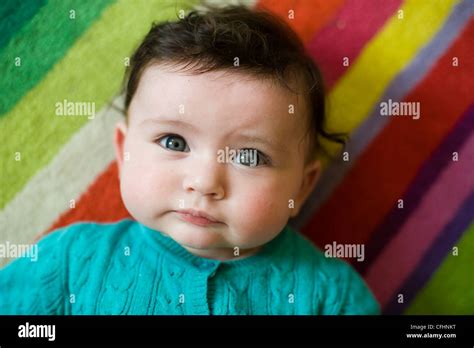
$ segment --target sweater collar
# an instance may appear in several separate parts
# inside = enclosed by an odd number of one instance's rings
[[[224,261],[211,259],[198,256],[191,253],[171,238],[159,231],[150,228],[138,222],[140,227],[140,231],[143,237],[149,245],[160,253],[164,253],[172,260],[176,263],[184,267],[191,266],[201,270],[212,269],[216,269],[219,265],[224,264],[231,268],[240,269],[245,269],[266,266],[271,262],[275,255],[279,254],[283,251],[283,247],[291,232],[288,226],[285,226],[283,230],[272,240],[265,245],[258,253],[241,259]]]

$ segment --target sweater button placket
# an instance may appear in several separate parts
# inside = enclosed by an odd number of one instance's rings
[[[206,295],[206,300],[209,312],[209,316],[213,314],[212,304],[209,302],[213,300],[213,296],[211,296],[210,292],[212,288],[211,282],[217,271],[220,265],[219,261],[217,263],[210,265],[209,266],[207,270],[206,285],[206,292],[205,297]]]
[[[221,263],[213,263],[211,264],[204,264],[201,266],[203,271],[206,273],[207,273],[208,277],[213,277],[215,274],[220,264]]]
[[[215,274],[221,262],[206,261],[195,265],[197,273],[194,277],[194,285],[192,293],[193,298],[192,303],[193,309],[192,307],[193,314],[203,314],[208,315],[210,314],[210,310],[208,302],[209,281]]]

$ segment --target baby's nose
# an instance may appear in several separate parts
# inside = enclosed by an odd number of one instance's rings
[[[199,193],[202,195],[210,196],[215,199],[222,199],[225,195],[224,183],[225,175],[225,166],[217,161],[216,156],[207,156],[207,158],[194,162],[192,168],[191,168],[183,181],[183,189],[187,192],[194,192]]]

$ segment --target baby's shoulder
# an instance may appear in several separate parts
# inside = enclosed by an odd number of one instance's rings
[[[343,260],[338,258],[326,257],[325,253],[316,246],[305,237],[294,230],[293,241],[295,260],[294,269],[299,278],[299,282],[305,289],[312,289],[316,298],[320,301],[319,307],[322,314],[378,314],[380,310],[379,306],[373,295],[362,277],[350,264]]]
[[[357,273],[352,266],[342,259],[326,257],[323,251],[320,249],[312,242],[295,229],[291,229],[292,246],[293,248],[292,253],[295,259],[295,267],[300,269],[303,273],[310,273],[314,277],[316,276],[320,281],[329,282],[341,282]]]
[[[130,232],[135,228],[137,223],[132,220],[127,219],[114,223],[79,222],[57,229],[41,239],[38,243],[38,256],[44,259],[54,259],[65,267],[68,267],[76,263],[82,263],[83,260],[93,258],[108,258],[113,251],[115,246],[130,236]]]
[[[136,222],[129,219],[125,219],[114,223],[82,222],[78,222],[58,229],[53,231],[38,242],[39,246],[45,246],[54,245],[55,247],[80,248],[83,246],[91,246],[91,244],[103,242],[110,243],[117,239],[125,237],[130,229],[135,227]]]
[[[293,255],[297,264],[321,271],[327,270],[331,273],[340,270],[346,269],[346,263],[340,260],[327,258],[321,250],[310,240],[295,228],[288,226],[288,237],[290,241],[286,250]]]

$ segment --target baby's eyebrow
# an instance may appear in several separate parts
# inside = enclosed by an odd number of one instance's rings
[[[254,143],[258,143],[269,148],[269,149],[280,152],[286,152],[286,148],[281,145],[268,140],[268,139],[253,135],[249,134],[245,134],[236,132],[233,132],[233,137],[246,141]],[[182,127],[187,128],[199,134],[199,129],[193,125],[180,120],[164,119],[146,119],[140,123],[140,126],[144,126],[150,124],[161,124]]]
[[[142,126],[150,124],[150,123],[155,124],[162,124],[176,126],[180,126],[186,128],[188,128],[196,132],[200,131],[193,125],[179,120],[171,120],[151,119],[146,119],[140,123],[140,126]]]
[[[253,143],[258,143],[263,145],[269,147],[269,148],[279,152],[285,152],[286,150],[284,147],[279,144],[273,142],[268,140],[269,139],[259,137],[257,136],[242,134],[237,134],[236,137]]]

